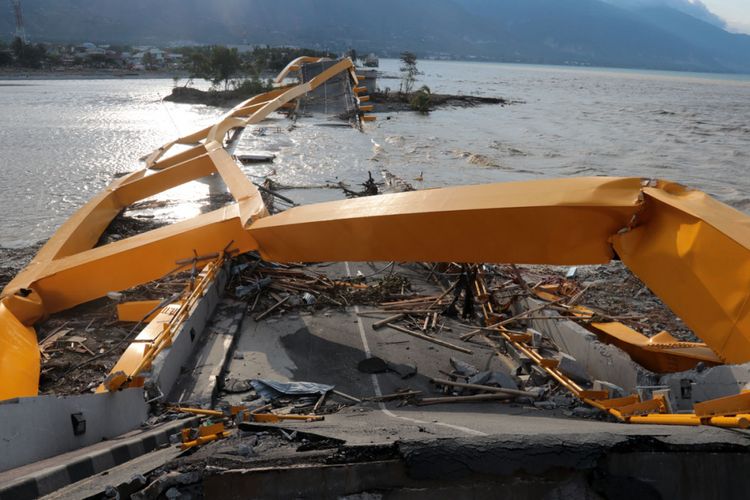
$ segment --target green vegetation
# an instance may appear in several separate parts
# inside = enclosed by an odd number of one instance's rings
[[[224,90],[228,90],[230,80],[239,76],[243,71],[243,65],[237,49],[232,49],[222,46],[212,46],[202,50],[198,50],[189,55],[189,70],[191,79],[200,78],[211,81],[214,86],[218,86],[223,83]]]
[[[419,89],[412,94],[410,100],[410,106],[412,110],[425,114],[429,113],[430,109],[431,101],[431,91],[428,86],[424,85]]]
[[[10,52],[6,43],[0,40],[0,67],[12,66],[14,61],[12,53]]]
[[[79,69],[83,68],[140,71],[172,71],[183,76],[190,75],[184,86],[189,86],[194,78],[210,80],[216,89],[230,90],[237,87],[265,89],[268,84],[261,81],[261,76],[277,73],[290,61],[301,56],[327,57],[336,58],[335,54],[308,49],[281,47],[260,46],[245,52],[223,46],[184,47],[164,50],[151,46],[132,47],[127,45],[96,45],[92,43],[74,44],[30,44],[16,38],[11,44],[0,40],[0,67],[9,67],[43,69]]]
[[[26,43],[20,38],[15,38],[10,46],[14,65],[23,68],[32,68],[36,69],[41,68],[45,60],[46,52],[46,48],[40,44],[32,44]]]
[[[413,53],[405,50],[400,56],[402,64],[400,68],[402,76],[401,87],[400,92],[407,95],[411,94],[417,77],[420,73],[417,68],[417,56]]]
[[[215,91],[221,88],[225,91],[235,90],[245,94],[255,94],[269,90],[272,86],[270,80],[265,81],[260,77],[265,74],[273,74],[279,72],[292,60],[302,56],[323,57],[336,58],[335,54],[306,49],[300,49],[284,47],[257,47],[250,51],[241,53],[237,49],[220,46],[211,46],[207,47],[184,47],[176,50],[183,56],[185,69],[189,72],[189,78],[186,83],[186,87],[190,85],[193,79],[199,78],[212,82]]]

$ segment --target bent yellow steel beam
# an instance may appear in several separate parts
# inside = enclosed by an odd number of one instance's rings
[[[232,242],[231,248],[243,252],[255,249],[257,245],[244,228],[239,207],[235,204],[194,218],[150,231],[48,263],[43,274],[33,284],[33,288],[43,299],[46,313],[54,313],[103,296],[109,291],[125,289],[160,278],[175,268],[175,261],[192,256],[220,252]]]
[[[247,99],[213,125],[168,143],[148,155],[145,168],[116,180],[67,220],[43,247],[34,259],[0,294],[0,398],[36,394],[39,374],[39,354],[33,329],[27,327],[47,315],[102,296],[109,291],[121,290],[159,278],[174,270],[176,260],[194,255],[220,252],[229,246],[242,253],[258,247],[246,230],[247,222],[268,215],[259,193],[223,147],[225,132],[261,121],[272,112],[337,74],[351,70],[351,61],[342,61],[318,76],[314,83],[279,88]],[[215,172],[221,176],[237,203],[214,212],[99,247],[94,247],[111,221],[130,203]],[[163,158],[176,144],[193,145],[188,150]]]
[[[0,401],[16,397],[36,396],[38,389],[38,384],[40,373],[40,355],[35,332],[33,328],[23,325],[10,310],[6,307],[5,300],[0,300],[0,326],[2,330],[0,334]]]
[[[310,86],[300,93],[301,85],[293,86],[283,86],[247,99],[233,108],[216,123],[218,124],[231,117],[249,117],[247,124],[255,124],[263,120],[272,112],[277,110],[290,101],[311,90],[316,88],[332,77],[344,71],[348,73],[355,85],[359,82],[353,63],[350,58],[345,58],[323,72],[310,81]],[[169,142],[155,150],[146,157],[145,161],[147,168],[164,168],[189,158],[190,152],[185,152],[163,160],[160,159],[176,144],[194,144],[205,139],[210,132],[217,124],[204,128],[173,141]],[[288,67],[294,66],[295,62],[318,62],[322,58],[310,58],[303,56],[289,64]],[[284,94],[288,96],[276,104],[271,103]],[[293,89],[297,89],[297,92],[288,93]]]
[[[672,373],[692,369],[699,361],[710,366],[722,364],[722,360],[705,344],[692,342],[681,342],[674,338],[665,331],[653,337],[649,338],[619,322],[609,322],[607,323],[592,323],[590,326],[601,340],[616,346],[629,354],[632,359],[647,369],[657,373]]]
[[[250,233],[258,241],[263,258],[278,261],[372,261],[376,260],[544,263],[549,264],[589,264],[609,262],[613,255],[608,238],[626,226],[640,207],[641,180],[631,178],[604,178],[600,177],[534,181],[459,187],[360,198],[293,208],[280,214],[259,220],[251,225]]]
[[[301,56],[291,61],[276,77],[274,81],[278,84],[282,82],[291,72],[299,70],[303,64],[321,62],[319,61],[327,60],[326,58],[322,58],[307,56]]]
[[[191,160],[206,153],[204,144],[199,144],[189,149],[165,158],[162,158],[149,165],[147,161],[147,168],[154,170],[160,170]]]
[[[190,181],[199,179],[216,172],[216,168],[208,154],[204,154],[173,166],[165,168],[131,180],[120,185],[115,194],[121,206],[126,207],[136,202]]]
[[[281,261],[379,260],[426,261],[505,262],[536,264],[586,264],[607,262],[612,255],[609,240],[628,267],[665,301],[723,361],[735,363],[750,361],[750,218],[700,193],[666,182],[642,190],[645,206],[639,201],[640,185],[638,179],[589,178],[473,186],[356,199],[295,208],[253,224],[250,229],[264,258]],[[711,361],[711,352],[704,352],[707,361]]]
[[[195,145],[205,139],[207,135],[214,125],[211,125],[169,142],[158,148],[145,157],[144,162],[148,168],[158,168],[156,165],[163,156],[175,145]],[[234,117],[245,117],[252,114],[264,104],[283,93],[291,87],[285,86],[254,96],[244,101],[233,108],[217,121],[220,122],[227,118]]]
[[[591,322],[583,325],[597,335],[599,339],[609,344],[613,344],[629,354],[632,359],[648,370],[658,373],[670,373],[692,369],[700,362],[710,366],[723,364],[722,360],[704,343],[679,341],[665,330],[649,338],[620,322]],[[558,290],[560,285],[542,285],[534,288],[533,292],[540,299],[551,302],[558,302],[566,299],[546,290]],[[566,308],[566,314],[573,318],[591,320],[597,316],[595,311],[584,306],[576,305]]]
[[[257,189],[238,167],[232,157],[217,143],[213,142],[208,144],[207,149],[210,157],[216,168],[233,197],[238,202],[251,199],[261,200]],[[244,214],[243,225],[251,216],[261,214],[261,207],[257,206],[255,212]]]
[[[637,217],[633,229],[613,237],[614,247],[623,261],[641,279],[704,341],[727,363],[744,363],[750,359],[750,217],[712,199],[702,192],[687,189],[679,185],[663,182],[657,186],[644,189],[644,209]]]

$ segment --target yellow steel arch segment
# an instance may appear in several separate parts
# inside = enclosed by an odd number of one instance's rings
[[[109,291],[125,289],[160,278],[175,269],[175,260],[192,257],[195,253],[202,255],[220,252],[230,244],[232,249],[244,252],[255,249],[257,245],[245,229],[241,219],[239,206],[235,204],[194,218],[150,231],[48,263],[42,276],[33,283],[33,288],[43,299],[46,312],[54,313],[103,296]]]
[[[250,233],[258,243],[263,257],[274,261],[369,261],[380,260],[541,263],[563,265],[605,263],[613,256],[608,238],[627,226],[640,207],[641,179],[597,177],[523,182],[459,187],[368,197],[292,208],[280,214],[259,220],[251,225]]]
[[[308,82],[313,90],[323,84],[332,77],[346,70],[350,75],[354,75],[356,81],[356,76],[353,70],[354,66],[352,62],[349,58],[345,58],[323,71]]]
[[[282,82],[291,72],[300,70],[302,64],[310,63],[314,63],[326,60],[326,58],[320,58],[308,56],[301,56],[296,59],[292,60],[276,77],[274,81],[278,84]]]
[[[207,147],[208,153],[212,161],[234,199],[239,202],[239,201],[251,199],[256,201],[255,208],[251,213],[245,214],[245,221],[250,217],[258,214],[264,210],[262,199],[258,190],[239,168],[233,158],[216,142],[210,142]]]
[[[0,294],[0,297],[16,294],[21,288],[29,288],[34,281],[45,272],[46,264],[53,260],[75,254],[89,249],[95,245],[101,234],[111,221],[122,209],[114,193],[116,189],[130,179],[140,177],[135,173],[113,181],[108,188],[100,193],[83,206],[60,227],[25,268],[9,282]]]
[[[214,125],[210,125],[199,130],[169,142],[158,148],[148,155],[144,161],[147,167],[151,168],[174,146],[178,144],[183,145],[194,145],[205,139],[207,135]],[[229,117],[238,116],[247,116],[267,102],[286,91],[290,87],[281,87],[252,97],[244,101],[233,108],[220,119],[219,121]]]
[[[750,361],[750,219],[744,214],[716,201],[699,191],[689,190],[673,184],[663,183],[658,188],[644,188],[644,208],[632,230],[613,237],[614,247],[624,262],[710,347],[727,363],[740,363]]]
[[[295,208],[252,224],[250,230],[265,259],[285,261],[373,260],[495,262],[566,265],[604,263],[612,256],[609,240],[626,265],[654,291],[724,361],[734,363],[750,362],[750,218],[702,193],[664,183],[641,190],[639,179],[590,178],[527,182],[485,186],[470,186],[341,201]]]
[[[313,88],[308,82],[291,88],[273,99],[269,101],[247,118],[246,124],[257,124],[264,120],[273,112],[277,110],[287,103],[311,91]]]
[[[34,329],[23,325],[6,306],[5,301],[0,301],[0,324],[4,328],[0,337],[0,388],[0,401],[16,397],[36,396],[38,390],[38,384],[40,373],[40,355]]]
[[[144,162],[148,168],[154,164],[173,146],[179,142],[174,140],[158,148],[145,157]]]
[[[32,288],[34,282],[48,272],[48,263],[92,249],[108,225],[124,208],[132,203],[188,181],[202,177],[213,172],[215,168],[207,154],[203,156],[146,176],[140,171],[116,180],[106,189],[86,204],[61,226],[55,234],[40,250],[29,265],[16,276],[2,291],[2,296],[15,294],[22,288]]]
[[[290,101],[315,88],[340,72],[346,69],[356,85],[358,81],[352,60],[345,58],[312,80],[313,84],[309,87],[302,85],[281,87],[249,98],[236,106],[222,117],[217,124],[207,127],[168,143],[158,148],[148,155],[145,161],[148,168],[163,168],[185,160],[190,153],[185,152],[165,160],[160,160],[172,147],[178,144],[194,144],[205,139],[212,129],[227,118],[236,117],[252,117],[252,121],[247,123],[259,123],[271,113]],[[317,62],[323,58],[311,58],[303,56],[292,62],[287,67],[306,62]],[[287,94],[287,98],[279,101],[278,97]],[[297,92],[287,92],[296,88]]]
[[[322,73],[312,82],[290,87],[282,87],[250,98],[234,108],[216,124],[170,142],[152,152],[145,160],[146,168],[114,181],[102,192],[75,213],[48,241],[29,265],[0,293],[0,379],[4,384],[0,398],[36,394],[39,372],[39,356],[33,329],[27,327],[47,315],[102,296],[108,292],[132,287],[161,277],[174,269],[176,260],[198,254],[220,253],[231,243],[232,249],[242,252],[257,249],[257,244],[246,230],[247,222],[266,216],[267,212],[258,191],[246,177],[223,146],[223,134],[231,129],[262,121],[272,112],[321,84],[342,71],[351,71],[351,61],[341,61]],[[93,248],[108,225],[119,212],[133,202],[217,171],[229,188],[237,203],[214,212],[99,247]],[[162,158],[176,144],[196,145],[186,151]]]
[[[2,296],[13,295],[22,288],[33,288],[34,283],[48,273],[52,262],[70,256],[75,256],[92,248],[113,218],[130,203],[212,172],[218,171],[238,202],[240,227],[245,225],[249,219],[266,215],[262,200],[257,190],[244,175],[228,153],[223,149],[219,135],[234,127],[241,127],[250,121],[258,123],[284,104],[310,90],[314,86],[309,83],[291,87],[278,89],[252,97],[241,104],[240,109],[250,103],[263,104],[247,120],[229,115],[217,124],[159,148],[151,155],[151,161],[180,141],[188,142],[213,139],[209,147],[204,144],[200,144],[188,150],[153,163],[150,167],[157,172],[149,174],[148,170],[138,171],[115,181],[105,190],[76,212],[55,234],[39,252],[32,263],[13,280],[2,292]],[[330,68],[316,78],[315,85],[320,85],[327,79],[351,67],[351,61],[345,60]],[[42,306],[40,301],[24,308],[35,311]],[[14,304],[25,304],[30,301],[14,299]],[[35,313],[25,315],[31,317],[39,316]]]
[[[216,168],[209,155],[205,154],[179,164],[156,171],[123,184],[115,192],[120,205],[125,207],[144,199],[190,181],[199,179],[216,172]]]
[[[253,112],[247,110],[248,107],[256,107],[257,105],[267,103],[285,92],[294,86],[282,86],[272,90],[252,97],[237,105],[222,117],[225,118],[232,116],[242,116],[246,117]]]
[[[152,164],[147,164],[147,169],[158,170],[170,167],[176,165],[205,154],[205,148],[204,144],[199,144],[189,149],[165,158],[160,159],[156,162]]]
[[[226,135],[231,129],[242,128],[246,126],[246,120],[238,117],[230,117],[222,120],[223,121],[218,122],[211,128],[206,136],[206,143],[214,142],[222,145]]]

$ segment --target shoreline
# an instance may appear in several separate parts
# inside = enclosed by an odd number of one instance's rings
[[[172,79],[176,77],[183,79],[188,78],[188,73],[179,71],[134,71],[114,70],[96,69],[74,70],[63,70],[59,71],[49,70],[39,70],[29,69],[21,72],[17,71],[0,70],[0,81],[4,80],[13,81],[38,80],[75,80],[79,79],[83,80],[92,79]]]

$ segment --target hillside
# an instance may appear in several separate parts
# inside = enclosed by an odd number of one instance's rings
[[[611,66],[702,71],[750,72],[750,36],[727,33],[709,12],[673,7],[668,0],[525,0],[380,0],[368,2],[360,0],[163,0],[23,0],[27,31],[32,40],[56,42],[96,42],[154,44],[183,43],[286,44],[339,51],[352,47],[362,51],[374,51],[384,55],[395,55],[404,50],[412,50],[420,55],[516,62]],[[0,16],[0,30],[8,39],[13,31],[12,16]]]

